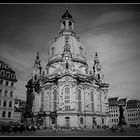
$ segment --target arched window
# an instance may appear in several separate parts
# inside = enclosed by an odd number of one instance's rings
[[[69,26],[73,25],[72,24],[71,20],[70,22],[69,20]]]
[[[68,94],[70,93],[70,88],[68,87],[65,88],[65,93]]]
[[[57,109],[57,92],[56,88],[53,92],[53,111],[56,111]]]
[[[57,99],[57,91],[56,88],[53,92],[53,98],[55,102]]]
[[[78,100],[81,100],[81,89],[78,89]]]
[[[93,91],[91,91],[91,101],[94,101],[94,98]]]

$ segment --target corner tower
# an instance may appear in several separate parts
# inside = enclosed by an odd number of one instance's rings
[[[39,56],[39,52],[37,52],[37,54],[35,62],[33,68],[33,72],[32,77],[34,81],[37,80],[38,77],[41,76],[42,67],[41,66],[41,62]]]
[[[96,78],[100,81],[102,82],[100,83],[104,83],[104,76],[102,72],[102,67],[99,61],[98,55],[96,51],[95,55],[93,68],[93,72]]]

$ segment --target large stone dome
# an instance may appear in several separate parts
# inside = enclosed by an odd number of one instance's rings
[[[61,30],[58,37],[55,37],[55,38],[50,47],[49,54],[49,62],[52,61],[56,60],[57,58],[57,61],[61,58],[64,51],[65,45],[66,44],[68,44],[70,49],[70,53],[72,54],[72,58],[81,60],[86,62],[85,54],[85,50],[83,44],[79,38],[79,37],[76,36],[74,31],[73,26],[74,21],[71,16],[71,18],[63,18],[63,15],[61,21],[60,19],[61,26]]]

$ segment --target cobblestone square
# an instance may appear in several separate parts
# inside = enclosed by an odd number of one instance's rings
[[[140,129],[131,128],[127,128],[126,130],[125,128],[123,132],[118,131],[118,130],[114,132],[113,132],[109,129],[91,129],[82,131],[78,131],[64,130],[56,130],[56,132],[55,132],[51,129],[47,129],[37,130],[34,132],[28,132],[18,133],[20,132],[14,133],[14,132],[7,134],[9,133],[1,134],[0,135],[1,136],[7,136],[5,137],[9,136],[11,137],[12,136],[20,136],[25,137],[32,136],[30,137],[38,136],[45,137],[49,136],[54,137],[52,136],[57,137],[57,136],[60,137],[68,137],[87,136],[91,137],[98,136],[96,137],[105,136],[126,136],[124,137],[130,136],[128,137],[133,136],[140,136]]]

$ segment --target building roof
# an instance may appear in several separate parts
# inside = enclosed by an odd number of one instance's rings
[[[16,75],[15,76],[15,71],[6,63],[1,60],[0,61],[0,70],[4,70],[6,72],[12,73],[11,74],[7,76],[7,74],[3,75],[0,75],[0,79],[8,80],[12,81],[17,82]]]
[[[127,103],[127,109],[136,108],[140,108],[140,101],[135,99],[131,99],[133,100],[128,100]]]
[[[111,97],[113,98],[108,98],[109,104],[109,106],[117,106],[118,104],[118,97]]]
[[[14,73],[16,72],[12,70],[9,65],[1,60],[0,61],[0,69],[2,69],[13,72]]]
[[[112,97],[107,99],[110,101],[118,101],[118,97]]]

